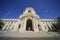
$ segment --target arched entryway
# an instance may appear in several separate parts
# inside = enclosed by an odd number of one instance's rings
[[[31,18],[30,20],[29,18],[26,23],[26,30],[29,31],[33,31],[32,22]]]

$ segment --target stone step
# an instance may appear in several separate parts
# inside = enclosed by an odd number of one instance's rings
[[[5,32],[1,34],[0,35],[0,36],[7,37],[54,37],[59,35],[53,35],[52,33],[42,32],[35,32],[31,31],[28,31],[24,32]]]

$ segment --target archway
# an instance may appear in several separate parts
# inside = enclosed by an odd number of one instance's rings
[[[29,31],[33,31],[32,22],[32,20],[30,19],[28,19],[26,25],[26,30]]]

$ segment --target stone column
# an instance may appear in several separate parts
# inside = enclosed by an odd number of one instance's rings
[[[26,18],[23,19],[22,28],[22,32],[25,32],[26,30]]]
[[[50,26],[49,22],[47,22],[49,28],[52,30],[51,25]]]
[[[8,24],[8,27],[5,29],[8,29],[9,31],[9,29],[11,26],[10,27],[11,23],[10,21]]]
[[[25,32],[26,30],[26,20],[28,19],[24,18],[24,23],[23,27],[25,28],[23,28]]]
[[[24,32],[23,29],[24,24],[24,20],[22,20],[21,23],[21,29],[20,27],[19,32]]]
[[[38,20],[37,19],[35,20],[36,24],[35,22],[36,28],[36,32],[39,32],[38,24]]]
[[[40,25],[42,29],[42,31],[45,31],[45,28],[43,22],[40,21]]]
[[[6,22],[6,23],[2,29],[2,32],[5,28],[6,30],[6,24],[7,26],[9,22]]]
[[[16,21],[14,26],[13,31],[17,31],[19,23],[20,22]]]
[[[36,20],[37,19],[33,18],[33,24],[34,32],[39,32],[38,29],[37,25]]]
[[[48,31],[48,29],[47,22],[44,23],[44,24],[46,28],[45,30]]]
[[[35,30],[35,21],[33,17],[32,22],[34,32]]]
[[[14,23],[13,21],[10,28],[10,30],[12,30]]]

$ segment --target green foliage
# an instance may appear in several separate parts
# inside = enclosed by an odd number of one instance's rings
[[[4,26],[4,22],[3,24],[2,20],[0,20],[0,29]]]
[[[60,32],[60,30],[56,30],[59,32]]]
[[[57,22],[58,23],[54,24],[55,29],[58,31],[60,31],[60,17],[57,18]]]

